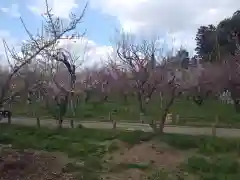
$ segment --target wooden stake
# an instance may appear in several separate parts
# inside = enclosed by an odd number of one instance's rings
[[[215,123],[213,123],[212,128],[212,136],[214,136],[215,137],[217,132],[216,131],[216,127],[219,121],[219,119],[217,115],[215,118]]]
[[[175,124],[178,124],[180,119],[180,115],[178,114],[176,115]]]
[[[140,118],[139,116],[140,120],[140,123],[143,124],[144,122],[144,114],[142,113],[140,113]]]
[[[108,115],[108,119],[111,123],[112,121],[112,113],[110,111]]]
[[[216,127],[214,123],[212,126],[212,136],[215,137],[216,135]]]
[[[71,128],[74,128],[74,120],[71,119],[70,122]]]
[[[117,121],[113,120],[113,129],[116,129],[116,122]]]
[[[12,116],[11,112],[8,112],[8,123],[9,125],[12,124],[11,118]]]
[[[40,118],[38,116],[36,119],[37,123],[37,127],[40,128]]]

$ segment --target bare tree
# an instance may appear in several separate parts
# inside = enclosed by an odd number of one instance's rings
[[[145,113],[145,107],[149,102],[152,96],[156,93],[160,93],[163,97],[164,101],[164,105],[158,110],[161,111],[161,116],[158,122],[158,126],[154,121],[150,124],[154,130],[162,134],[166,120],[167,114],[169,113],[170,109],[174,103],[175,99],[180,96],[184,92],[186,92],[196,86],[198,83],[199,73],[191,73],[195,71],[190,68],[186,69],[181,66],[181,60],[176,60],[177,56],[172,55],[166,58],[161,55],[163,54],[158,54],[154,41],[147,41],[147,40],[138,42],[133,40],[127,36],[123,36],[117,45],[117,53],[120,60],[120,64],[126,71],[127,77],[135,92],[139,103],[139,109],[141,113]],[[156,63],[157,58],[161,58],[161,63]],[[176,61],[180,63],[176,65]]]
[[[231,92],[231,96],[233,100],[236,111],[237,112],[239,113],[240,111],[240,55],[238,54],[234,56],[230,56],[223,64],[224,68],[223,69],[227,69],[225,71],[223,70],[223,73],[226,72],[225,75],[227,78],[228,79],[224,78],[227,80],[227,85],[226,89],[227,89]]]
[[[239,101],[240,93],[239,89],[240,85],[239,80],[239,69],[238,64],[237,66],[239,60],[237,56],[235,57],[230,56],[225,62],[220,61],[209,63],[203,63],[203,69],[200,76],[199,77],[197,86],[195,86],[192,90],[191,88],[193,95],[193,99],[197,104],[201,105],[203,104],[205,99],[210,98],[208,97],[218,99],[223,92],[227,90],[231,93],[231,97],[233,100],[235,108],[238,113],[239,109]]]
[[[6,78],[2,87],[1,86],[0,99],[0,108],[1,108],[18,94],[20,90],[13,93],[9,92],[10,86],[11,86],[11,82],[13,78],[19,75],[19,71],[27,65],[32,63],[32,61],[37,60],[37,58],[43,59],[46,57],[54,57],[60,51],[55,48],[58,41],[63,35],[67,34],[75,29],[79,23],[81,23],[84,16],[87,5],[87,3],[80,15],[71,14],[69,22],[66,26],[60,18],[56,17],[52,14],[52,10],[49,8],[47,0],[46,1],[46,12],[44,16],[44,20],[43,27],[41,32],[34,35],[30,32],[22,19],[21,21],[25,30],[29,37],[29,39],[22,45],[21,50],[21,54],[19,54],[14,48],[10,48],[5,41],[3,41],[6,52],[6,56],[10,66],[10,70],[9,74]],[[74,77],[74,71],[75,70],[71,69],[71,76]]]
[[[156,60],[155,57],[156,50],[154,41],[149,41],[145,40],[140,42],[139,43],[133,40],[127,35],[123,35],[117,44],[117,54],[121,62],[122,68],[126,69],[127,74],[129,82],[131,82],[137,97],[139,103],[139,107],[140,113],[145,114],[145,104],[149,101],[159,82],[157,78],[153,78],[155,73]]]
[[[166,101],[165,105],[162,110],[162,115],[161,115],[158,128],[154,120],[150,124],[152,128],[162,134],[166,119],[166,118],[171,106],[172,106],[177,95],[178,86],[175,73],[169,75],[169,70],[163,58],[161,63],[156,63],[157,56],[162,58],[161,54],[159,55],[155,46],[156,41],[149,41],[145,40],[138,43],[133,41],[127,36],[123,36],[121,40],[118,44],[117,51],[118,56],[122,65],[126,69],[126,73],[128,78],[128,82],[132,85],[133,89],[136,94],[139,105],[139,109],[141,114],[146,114],[146,107],[155,92],[163,92]],[[159,107],[159,112],[161,109]]]
[[[63,116],[66,112],[68,106],[74,118],[77,104],[75,103],[76,89],[75,87],[76,83],[76,65],[74,64],[76,61],[72,59],[71,54],[67,53],[62,50],[58,52],[57,56],[53,56],[54,59],[58,62],[62,63],[66,68],[70,78],[69,81],[68,88],[65,88],[63,83],[63,85],[62,85],[57,82],[55,78],[53,79],[57,87],[58,88],[59,88],[62,94],[63,98],[63,100],[60,96],[60,99],[57,100],[60,107],[60,115],[59,124],[60,128],[62,126]],[[74,127],[73,120],[70,120],[72,129]]]
[[[109,59],[107,66],[108,67],[106,67],[110,77],[109,88],[111,89],[111,93],[113,93],[115,97],[120,97],[121,101],[122,99],[124,103],[127,103],[128,101],[128,97],[129,97],[134,93],[133,88],[131,83],[129,83],[128,74],[125,70],[127,70],[120,67],[122,66],[118,64],[111,59]]]
[[[27,102],[28,110],[30,111],[31,115],[35,117],[36,118],[37,126],[38,127],[40,127],[40,118],[45,107],[44,101],[44,97],[46,93],[45,90],[46,92],[45,86],[44,88],[46,82],[48,78],[43,70],[38,64],[32,64],[32,67],[26,72],[25,73],[24,80],[26,88],[25,94],[27,94]],[[32,88],[29,88],[29,86],[32,86]],[[31,85],[34,84],[34,86]]]
[[[79,94],[81,93],[81,89],[77,91],[76,84],[77,83],[76,68],[78,66],[79,61],[77,61],[80,57],[72,57],[72,55],[67,49],[61,48],[56,47],[57,50],[53,53],[51,48],[49,51],[45,50],[46,55],[44,61],[42,58],[40,63],[45,64],[45,71],[47,78],[45,78],[44,83],[41,87],[44,93],[46,104],[46,108],[53,117],[58,120],[59,127],[62,127],[63,119],[66,114],[68,110],[69,110],[74,118],[77,106],[79,99]],[[71,127],[74,127],[73,119],[70,120]],[[82,64],[82,60],[81,62],[80,64]]]

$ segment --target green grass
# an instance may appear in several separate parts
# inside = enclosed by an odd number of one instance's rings
[[[165,142],[175,148],[183,150],[189,150],[194,149],[198,150],[199,153],[206,154],[210,154],[223,153],[221,154],[235,152],[240,152],[240,139],[238,138],[222,138],[218,137],[200,136],[179,135],[175,134],[166,134],[158,138],[161,142]]]
[[[119,148],[116,140],[125,142],[131,145],[133,145],[154,139],[156,143],[164,142],[177,149],[188,152],[194,152],[196,155],[186,160],[186,162],[179,167],[179,171],[169,172],[166,170],[161,170],[149,176],[149,179],[156,180],[164,179],[169,180],[174,180],[185,179],[185,173],[192,174],[204,180],[240,179],[240,172],[239,157],[240,147],[240,138],[231,139],[203,136],[196,136],[169,134],[165,134],[161,136],[157,136],[153,134],[140,131],[131,132],[107,130],[87,129],[88,128],[78,129],[60,129],[62,130],[53,129],[29,127],[13,125],[0,124],[0,144],[12,144],[13,148],[24,149],[31,149],[62,152],[75,159],[79,162],[83,162],[83,165],[77,165],[74,163],[69,163],[65,170],[66,172],[77,171],[86,179],[91,180],[98,179],[103,167],[102,157],[108,152],[113,152]],[[124,163],[120,164],[117,168],[145,170],[149,169],[150,165],[139,162],[138,164]]]
[[[113,166],[109,169],[109,172],[114,173],[121,173],[125,170],[134,169],[142,170],[143,171],[151,169],[151,164],[137,163],[121,163],[117,164]]]
[[[195,155],[187,159],[187,160],[183,165],[178,168],[180,170],[177,172],[169,172],[161,171],[156,173],[151,179],[160,180],[160,175],[165,177],[166,180],[179,179],[187,179],[184,174],[189,174],[193,175],[198,180],[224,180],[240,179],[240,166],[239,162],[240,158],[239,154],[240,150],[240,138],[223,138],[203,136],[195,136],[170,134],[166,134],[158,138],[159,141],[164,142],[177,149],[184,151],[192,151]],[[170,173],[173,176],[169,176]]]
[[[237,179],[236,180],[240,178],[240,166],[239,161],[236,157],[228,156],[230,155],[226,156],[193,156],[187,159],[185,163],[181,164],[178,168],[172,171],[163,168],[149,175],[150,176],[146,179],[153,180],[233,180]]]
[[[164,169],[161,169],[155,172],[150,174],[147,178],[147,180],[187,180],[184,175],[184,173],[179,171],[180,172],[170,172]]]
[[[153,137],[153,133],[145,133],[141,131],[130,132],[107,130],[101,130],[82,128],[84,129],[53,129],[41,128],[29,127],[14,125],[8,126],[10,125],[2,124],[0,126],[0,144],[12,144],[16,147],[21,149],[28,148],[38,149],[50,151],[61,151],[66,153],[72,157],[79,157],[83,158],[90,155],[100,157],[106,152],[107,145],[102,142],[110,141],[116,139],[126,142],[131,145],[139,143],[143,141],[149,140]]]
[[[174,117],[178,114],[180,115],[180,120],[179,124],[184,124],[188,122],[197,123],[203,123],[207,124],[215,122],[216,115],[220,116],[219,117],[219,123],[228,124],[239,124],[240,115],[236,113],[233,105],[222,104],[218,101],[214,100],[206,100],[202,106],[197,105],[192,101],[181,98],[176,100],[174,104],[170,110]],[[96,102],[82,103],[77,106],[76,114],[74,118],[78,120],[108,120],[108,114],[110,111],[117,110],[112,114],[113,119],[118,120],[123,120],[135,122],[139,122],[139,115],[138,102],[133,97],[128,103],[124,103],[118,100],[110,102]],[[149,104],[146,108],[146,121],[154,119],[155,121],[161,117],[160,101],[156,98],[151,100]],[[15,116],[31,116],[29,112],[29,107],[23,104],[14,104],[13,107]],[[33,107],[38,110],[42,117],[51,117],[51,115],[42,107],[39,108]],[[69,111],[65,117],[72,117]]]
[[[203,136],[196,136],[172,134],[165,134],[161,136],[156,136],[155,134],[141,131],[123,131],[96,129],[90,129],[86,128],[80,129],[57,129],[39,128],[15,125],[0,124],[0,144],[12,144],[18,148],[28,148],[41,149],[49,151],[54,151],[59,150],[66,153],[70,156],[77,157],[84,157],[90,155],[99,156],[103,155],[107,147],[110,152],[119,148],[113,140],[117,139],[132,145],[138,144],[145,141],[148,141],[154,138],[161,142],[165,142],[175,148],[183,150],[197,149],[201,153],[210,154],[217,153],[240,152],[240,138],[226,138]],[[105,142],[111,142],[109,143],[103,143]]]
[[[134,145],[146,141],[148,141],[154,138],[160,142],[164,142],[177,149],[186,150],[197,149],[200,153],[207,154],[219,153],[240,152],[240,138],[226,138],[203,136],[195,136],[175,134],[165,134],[161,136],[157,136],[153,133],[140,131],[120,131],[114,130],[92,129],[85,128],[81,129],[58,129],[38,128],[25,126],[15,125],[0,124],[0,144],[12,144],[18,148],[26,148],[41,149],[49,151],[54,151],[59,150],[66,153],[70,156],[75,157],[83,157],[91,155],[100,157],[104,154],[106,150],[111,151],[117,150],[118,146],[114,140],[119,140],[127,143],[130,145]]]
[[[212,173],[216,174],[220,173],[225,174],[235,174],[239,173],[240,167],[240,165],[238,161],[234,159],[230,159],[225,157],[218,157],[212,158],[198,157],[194,156],[190,158],[189,158],[186,164],[188,171],[188,172],[195,173],[201,172],[202,173]]]
[[[210,158],[202,157],[194,157],[196,156],[189,158],[185,165],[185,168],[189,173],[196,174],[200,177],[201,180],[221,180],[225,179],[229,180],[234,179],[239,179],[240,177],[240,165],[238,160],[232,158],[226,157],[214,157]]]
[[[64,171],[69,172],[73,172],[77,171],[79,175],[79,179],[90,180],[95,180],[99,179],[99,175],[102,169],[102,165],[103,163],[102,158],[106,152],[112,152],[118,149],[118,145],[117,145],[115,140],[120,140],[125,142],[131,145],[137,144],[150,139],[153,138],[153,134],[149,133],[145,133],[141,131],[132,132],[128,132],[107,130],[101,130],[82,128],[84,129],[55,129],[39,128],[14,125],[0,124],[0,144],[6,145],[11,144],[13,148],[22,149],[28,149],[43,150],[51,152],[62,152],[66,154],[71,158],[73,158],[78,162],[84,162],[83,165],[77,165],[73,163],[68,164],[68,165]]]

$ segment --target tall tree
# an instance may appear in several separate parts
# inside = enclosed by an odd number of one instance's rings
[[[234,103],[236,110],[240,112],[240,92],[239,94],[240,84],[239,78],[240,76],[239,72],[240,56],[236,52],[240,50],[239,46],[240,36],[240,11],[236,11],[232,16],[219,22],[219,23],[215,28],[213,25],[205,26],[201,26],[198,30],[196,37],[197,45],[196,49],[198,56],[205,60],[210,62],[219,64],[222,66],[221,73],[227,78],[224,84],[224,88],[229,90],[231,92]]]
[[[190,59],[189,56],[189,52],[185,49],[182,48],[177,52],[176,59],[181,61],[181,67],[185,69],[188,69]]]
[[[240,11],[236,11],[233,15],[232,17],[222,20],[218,25],[217,30],[218,32],[219,44],[222,48],[223,51],[224,49],[224,53],[235,55],[235,53],[239,44],[240,36]]]
[[[54,16],[51,9],[48,5],[48,0],[45,0],[46,12],[44,15],[44,19],[42,28],[42,32],[34,34],[28,29],[22,18],[21,19],[22,24],[28,36],[26,42],[21,45],[21,52],[16,52],[14,48],[10,48],[6,42],[7,41],[3,41],[3,46],[4,44],[6,58],[9,64],[10,69],[7,76],[4,80],[0,87],[0,108],[4,108],[4,106],[8,105],[13,99],[21,93],[26,91],[31,90],[37,86],[40,82],[29,83],[28,89],[22,88],[18,89],[14,88],[13,83],[16,78],[22,78],[21,71],[28,67],[28,65],[33,64],[33,62],[37,62],[39,56],[39,59],[44,59],[47,57],[51,57],[47,60],[51,61],[51,64],[54,64],[56,58],[53,58],[53,54],[56,54],[58,49],[56,48],[60,39],[65,35],[72,33],[76,28],[82,21],[86,10],[87,4],[79,15],[73,14],[71,13],[69,16],[69,21],[65,23],[58,17]],[[73,74],[70,75],[74,76]],[[19,82],[19,80],[16,81]]]
[[[213,25],[209,25],[207,26],[202,26],[199,28],[195,38],[197,43],[196,51],[199,57],[200,57],[203,59],[210,60],[210,61],[216,58],[216,39],[217,35],[216,32],[216,27]]]
[[[200,26],[197,32],[196,37],[197,46],[195,50],[197,51],[198,56],[207,61],[214,61],[220,59],[229,55],[235,55],[237,49],[239,49],[240,33],[240,10],[235,12],[232,16],[219,22],[219,23],[216,27],[213,25],[204,26]]]

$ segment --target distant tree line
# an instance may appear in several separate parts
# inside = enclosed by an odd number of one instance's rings
[[[235,56],[239,49],[240,31],[240,10],[237,10],[231,17],[221,20],[216,26],[212,24],[205,26],[200,26],[198,29],[196,36],[196,40],[197,44],[196,49],[195,49],[198,56],[206,61],[211,61],[222,60],[224,56],[225,57],[231,56]]]

